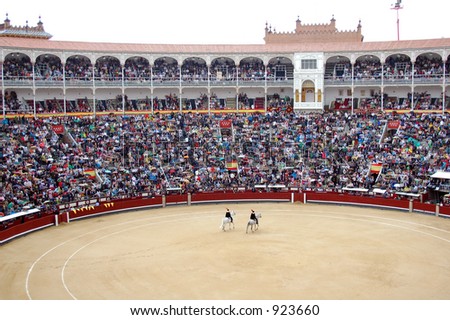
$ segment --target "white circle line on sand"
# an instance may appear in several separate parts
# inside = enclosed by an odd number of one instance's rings
[[[176,222],[183,221],[191,221],[190,217],[185,219],[180,219],[161,221],[157,222],[153,222],[146,224],[140,225],[107,234],[104,235],[82,246],[75,251],[68,257],[63,265],[61,272],[61,280],[64,287],[66,291],[72,298],[72,299],[77,300],[76,296],[72,293],[67,285],[64,277],[66,268],[68,264],[76,255],[87,247],[99,241],[115,235],[130,231],[130,230],[142,228],[151,225],[156,225]]]
[[[391,221],[407,224],[420,227],[429,228],[433,230],[448,233],[450,232],[446,230],[426,225],[403,220],[367,215],[354,214],[338,212],[327,210],[325,215],[321,213],[326,211],[308,210],[309,214],[301,211],[295,213],[291,210],[272,210],[271,213],[284,212],[291,212],[287,215],[296,216],[300,216],[305,215],[317,217],[351,220],[376,223],[384,225],[403,229],[425,235],[450,243],[450,240],[425,232],[384,222],[376,221],[372,221],[365,219],[348,218],[331,216],[327,214],[331,213],[338,215],[346,215]],[[70,242],[90,234],[103,230],[119,226],[143,221],[153,219],[173,217],[188,216],[192,218],[192,215],[199,215],[207,213],[211,215],[221,212],[213,210],[211,211],[205,211],[201,212],[197,211],[186,213],[178,213],[161,215],[157,214],[141,219],[128,221],[100,228],[83,234],[63,242],[48,250],[35,260],[27,272],[26,283],[26,291],[28,299],[32,300],[29,288],[30,276],[36,264],[40,261],[47,255],[58,248]],[[144,227],[156,223],[152,221],[152,223],[136,226],[105,235],[80,248],[67,259],[64,265],[64,269],[70,260],[83,249],[99,240],[107,237],[111,235],[126,231],[131,229]],[[61,278],[68,293],[73,299],[77,299],[70,291],[65,284],[63,272],[62,273]],[[172,221],[162,221],[161,223],[186,220],[189,219],[176,219]],[[310,213],[311,211],[318,213],[316,214]]]
[[[385,222],[372,220],[343,217],[333,216],[321,214],[312,214],[304,213],[303,216],[308,216],[331,219],[334,219],[363,222],[382,225],[385,226],[402,229],[407,231],[412,232],[418,233],[422,235],[431,237],[445,242],[450,243],[450,240],[432,234],[427,232],[422,231],[407,227]],[[73,299],[77,299],[73,293],[69,289],[64,279],[64,273],[67,266],[71,259],[77,254],[87,247],[93,244],[98,241],[106,238],[110,236],[122,233],[134,229],[162,223],[174,222],[181,221],[189,221],[192,217],[188,219],[177,219],[168,221],[154,222],[147,224],[132,227],[134,228],[125,229],[105,235],[99,238],[94,240],[75,251],[71,256],[67,258],[64,264],[61,274],[61,278],[65,289],[68,293]],[[283,216],[293,216],[300,217],[300,215],[293,213],[288,214],[283,214]],[[395,221],[403,223],[405,221],[392,219]],[[378,217],[370,216],[370,218],[376,218]],[[423,226],[420,224],[415,224],[418,226]]]
[[[150,217],[145,217],[144,219],[134,220],[127,221],[112,225],[110,225],[91,231],[84,233],[72,238],[62,242],[49,249],[36,259],[32,264],[28,270],[25,281],[25,291],[28,299],[32,301],[32,297],[30,291],[30,284],[29,286],[31,275],[36,265],[45,257],[49,254],[54,251],[58,248],[63,246],[71,242],[91,234],[95,234],[99,231],[123,225],[134,223],[139,221],[143,221],[151,219],[162,218],[166,218],[172,216],[182,216],[186,215],[189,216],[193,214],[202,214],[206,212],[192,212],[190,213],[181,214],[179,213],[174,214],[158,215],[154,215]],[[213,213],[216,211],[209,211],[205,213]]]

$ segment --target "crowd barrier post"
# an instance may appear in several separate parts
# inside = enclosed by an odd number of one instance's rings
[[[162,195],[162,206],[163,208],[166,207],[166,196],[164,195]]]
[[[413,211],[413,201],[411,198],[409,201],[409,212],[412,213]]]
[[[438,203],[436,203],[436,211],[435,212],[436,216],[439,216],[439,207],[440,207]]]
[[[187,205],[190,206],[191,206],[191,193],[188,193],[187,197],[188,196],[187,200],[188,198],[187,202]]]
[[[54,215],[55,219],[55,226],[58,226],[59,224],[59,215],[57,214]]]
[[[307,195],[305,192],[303,195],[303,203],[306,204],[307,202]]]
[[[292,203],[296,202],[294,200],[294,193],[291,193],[291,203]]]

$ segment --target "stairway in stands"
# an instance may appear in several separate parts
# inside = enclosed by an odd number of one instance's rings
[[[265,101],[264,97],[256,97],[255,102],[255,109],[264,109],[264,105]]]
[[[232,97],[228,97],[230,98],[226,98],[226,109],[236,109],[236,99]]]

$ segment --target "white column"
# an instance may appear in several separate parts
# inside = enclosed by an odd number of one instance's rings
[[[124,65],[121,65],[121,73],[122,73],[121,77],[122,83],[121,82],[122,90],[122,115],[125,115],[125,92],[124,75]]]
[[[264,111],[267,112],[267,69],[268,65],[264,65],[264,90],[265,94],[264,101]]]
[[[95,96],[95,65],[93,65],[92,68],[92,88],[93,96]],[[93,109],[93,115],[95,119],[96,116],[96,106],[94,102]]]
[[[32,81],[33,99],[33,111],[34,117],[36,120],[36,95],[35,78],[35,64],[33,61],[32,66]]]
[[[63,112],[66,117],[67,113],[67,109],[66,92],[66,82],[65,76],[66,78],[65,71],[65,63],[62,63],[63,75],[63,105]]]
[[[180,64],[179,69],[179,110],[181,113],[182,107],[182,67]]]
[[[411,91],[412,97],[411,110],[414,110],[414,78],[415,76],[414,63],[415,62],[411,61],[411,67],[412,65],[411,74]]]
[[[385,110],[384,109],[384,67],[385,63],[383,62],[381,66],[381,111]]]
[[[353,116],[354,110],[354,92],[354,64],[352,61],[351,66],[351,113]]]
[[[447,61],[443,60],[443,72],[442,95],[442,112],[445,113],[446,99],[446,89],[445,91],[446,85],[446,62]]]
[[[3,115],[3,119],[7,118],[6,117],[6,109],[5,102],[6,104],[5,97],[5,92],[4,75],[4,64],[3,51],[2,49],[1,70],[2,68],[1,73],[2,91],[2,97]]]

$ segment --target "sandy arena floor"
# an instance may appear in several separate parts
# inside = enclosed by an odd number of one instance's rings
[[[422,214],[345,206],[259,202],[254,203],[177,206],[96,217],[54,227],[19,238],[0,247],[0,300],[51,299],[108,300],[115,299],[178,300],[222,300],[347,299],[421,299],[450,300],[450,220]],[[223,232],[218,228],[227,207],[237,212],[234,230]],[[259,230],[246,234],[246,226],[251,208],[262,214]]]

